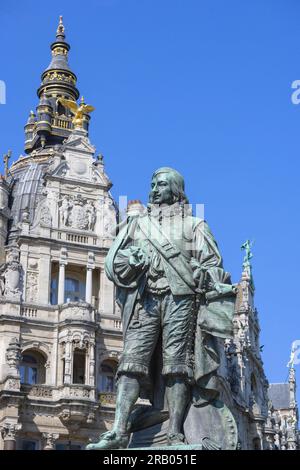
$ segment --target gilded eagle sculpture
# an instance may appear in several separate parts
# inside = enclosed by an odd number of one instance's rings
[[[60,97],[58,101],[64,106],[70,110],[74,116],[72,120],[72,122],[75,128],[83,128],[84,115],[91,113],[91,112],[96,109],[92,106],[84,103],[84,98],[82,97],[79,105],[74,101],[67,99],[61,98]]]

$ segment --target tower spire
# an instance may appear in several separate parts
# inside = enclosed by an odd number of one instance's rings
[[[60,96],[75,101],[79,98],[79,92],[76,86],[77,77],[71,69],[68,62],[68,53],[70,49],[70,45],[65,41],[65,27],[63,23],[63,17],[60,15],[58,26],[56,32],[56,40],[51,44],[52,58],[50,64],[43,73],[41,77],[42,83],[37,92],[40,99],[43,94],[46,91],[48,98]]]
[[[62,105],[61,100],[68,100],[75,103],[79,97],[79,92],[76,86],[77,78],[75,74],[69,66],[68,57],[70,46],[66,40],[65,29],[62,15],[59,19],[54,42],[50,46],[52,54],[51,60],[49,65],[44,71],[41,76],[41,84],[37,91],[39,102],[37,109],[36,118],[31,115],[25,127],[25,152],[30,154],[33,149],[44,148],[62,143],[69,135],[72,131],[73,127],[72,121],[73,117],[69,109]],[[87,119],[85,129],[88,130],[88,121]]]
[[[65,38],[65,28],[63,24],[63,17],[61,14],[59,17],[59,22],[56,33],[56,38]]]

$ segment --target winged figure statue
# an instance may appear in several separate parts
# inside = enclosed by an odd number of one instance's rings
[[[74,116],[72,120],[72,122],[75,128],[77,127],[82,128],[83,126],[84,114],[87,114],[92,112],[95,108],[92,106],[84,103],[84,101],[83,96],[79,105],[74,101],[67,99],[61,98],[60,97],[58,101],[64,106],[70,110]]]

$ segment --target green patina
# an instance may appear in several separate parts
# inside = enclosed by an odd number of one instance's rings
[[[115,422],[112,430],[102,435],[99,442],[89,445],[88,449],[124,448],[128,446],[130,432],[141,430],[169,419],[166,444],[171,446],[186,445],[183,424],[188,406],[205,407],[218,397],[216,378],[219,361],[216,338],[231,338],[235,298],[235,286],[231,284],[229,273],[224,271],[222,260],[217,244],[206,222],[191,215],[184,189],[184,180],[177,171],[169,168],[161,168],[155,172],[152,178],[149,202],[147,209],[135,203],[135,210],[129,210],[127,220],[120,224],[119,232],[106,258],[106,274],[117,287],[117,300],[122,310],[124,341],[124,350],[117,373],[118,381]],[[152,406],[134,407],[139,396],[148,398]],[[212,441],[218,442],[217,435]]]

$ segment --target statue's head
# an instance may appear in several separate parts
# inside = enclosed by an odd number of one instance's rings
[[[182,204],[188,204],[188,200],[185,194],[184,189],[184,180],[181,174],[175,170],[171,168],[167,167],[162,167],[155,171],[152,177],[151,186],[151,191],[149,195],[149,202],[151,203],[160,205],[165,204],[170,205],[178,202]]]

